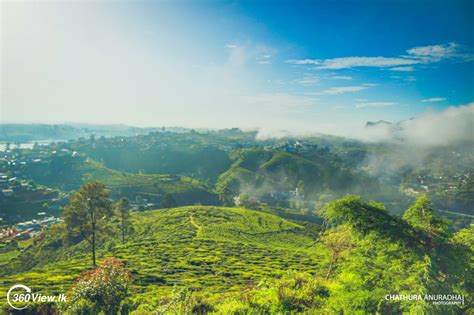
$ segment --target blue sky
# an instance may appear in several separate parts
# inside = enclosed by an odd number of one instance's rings
[[[140,126],[173,125],[216,128],[231,127],[284,129],[308,132],[314,131],[339,134],[350,134],[370,120],[396,121],[471,103],[474,99],[474,33],[473,29],[474,1],[399,1],[254,1],[100,2],[2,3],[2,89],[1,120],[7,122],[59,122],[122,123]]]

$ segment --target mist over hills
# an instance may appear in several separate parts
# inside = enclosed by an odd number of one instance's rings
[[[403,144],[421,146],[451,145],[464,142],[474,142],[474,102],[465,106],[449,108],[441,112],[429,112],[417,117],[392,123],[385,121],[371,122],[367,122],[361,139],[368,141],[381,142],[392,142],[398,144]]]

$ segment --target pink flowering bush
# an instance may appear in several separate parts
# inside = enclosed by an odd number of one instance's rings
[[[121,262],[113,258],[108,258],[102,262],[102,264],[95,269],[83,273],[76,281],[75,285],[73,286],[70,301],[71,305],[68,309],[70,313],[80,314],[84,314],[104,312],[106,314],[116,314],[120,310],[122,301],[130,295],[130,291],[132,280],[130,273],[126,270]]]

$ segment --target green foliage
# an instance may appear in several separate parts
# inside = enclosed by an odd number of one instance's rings
[[[383,236],[398,239],[402,238],[408,240],[416,240],[416,232],[408,224],[396,217],[390,215],[383,205],[373,202],[365,202],[359,197],[350,195],[328,204],[318,212],[329,224],[337,224],[346,223],[352,227],[355,231],[364,235],[372,231],[376,232]]]
[[[155,310],[169,302],[173,296],[172,289],[175,285],[177,290],[186,287],[193,291],[193,308],[201,309],[215,306],[217,302],[214,298],[230,292],[236,292],[257,281],[280,276],[290,270],[297,270],[311,272],[324,272],[317,266],[324,252],[314,244],[318,228],[314,225],[300,225],[267,213],[239,208],[231,208],[200,206],[187,207],[132,213],[130,218],[134,231],[125,244],[121,244],[118,226],[116,232],[100,238],[97,254],[99,261],[108,256],[113,256],[126,263],[133,276],[136,289],[134,305],[149,304]],[[88,267],[87,255],[90,249],[89,242],[83,241],[62,245],[58,231],[51,234],[47,231],[43,240],[23,252],[21,256],[12,263],[13,268],[1,275],[5,282],[0,291],[1,295],[13,284],[28,279],[28,283],[38,292],[55,292],[62,293],[73,285],[74,280],[80,272]],[[106,227],[110,229],[119,224],[111,219]],[[55,242],[59,242],[59,247],[50,247]]]
[[[293,222],[262,211],[234,208],[197,206],[132,213],[130,220],[135,231],[126,244],[120,244],[118,234],[99,248],[99,257],[113,256],[126,263],[134,278],[135,288],[124,305],[135,314],[147,314],[154,311],[167,313],[268,314],[347,314],[459,314],[473,312],[473,302],[470,294],[473,290],[474,225],[453,235],[432,234],[434,247],[426,248],[426,229],[389,214],[381,204],[366,202],[353,195],[328,204],[321,213],[326,221],[325,230],[318,234],[320,227],[306,222]],[[71,287],[74,276],[85,268],[82,257],[87,251],[84,241],[65,247],[54,247],[54,236],[47,233],[44,238],[24,251],[15,261],[22,261],[34,252],[36,266],[26,272],[19,269],[4,276],[4,287],[28,279],[36,290],[60,292]],[[460,294],[465,296],[465,305],[437,305],[427,301],[393,300],[384,299],[387,294]],[[78,309],[90,310],[91,304],[81,296],[77,301]],[[52,257],[62,257],[55,262]]]
[[[436,214],[433,205],[429,199],[426,195],[422,195],[413,205],[406,210],[402,218],[412,226],[422,230],[428,234],[431,239],[436,235],[439,236],[446,236],[448,229],[448,222],[437,215]]]
[[[114,204],[114,207],[116,214],[120,219],[122,239],[122,243],[124,243],[126,238],[126,234],[127,236],[133,229],[130,222],[130,210],[131,206],[129,200],[126,198],[122,198]]]
[[[91,182],[82,186],[76,193],[71,196],[69,204],[64,208],[63,215],[64,221],[66,225],[68,233],[72,236],[82,235],[86,239],[92,230],[92,217],[91,213],[94,213],[95,219],[96,221],[112,216],[112,207],[109,194],[106,190],[105,185],[99,182]]]
[[[99,161],[103,161],[107,167],[133,173],[142,172],[148,174],[180,174],[199,179],[206,182],[214,182],[220,173],[224,172],[230,166],[231,162],[226,152],[215,146],[212,136],[193,135],[187,134],[162,134],[160,138],[160,145],[155,145],[143,147],[143,145],[134,141],[122,142],[118,145],[112,140],[99,142],[94,144],[88,143],[80,149],[93,158]],[[212,142],[209,146],[207,142]],[[148,137],[153,138],[152,134]]]
[[[93,265],[96,265],[96,236],[97,230],[101,229],[103,222],[111,217],[112,213],[112,205],[109,197],[109,193],[106,190],[105,185],[99,182],[91,182],[84,185],[70,198],[70,202],[65,208],[63,212],[63,216],[69,238],[74,238],[79,236],[88,241],[92,247],[92,255]]]
[[[153,197],[159,197],[169,194],[173,194],[177,199],[182,200],[184,204],[192,204],[199,201],[208,204],[214,204],[218,203],[218,198],[210,190],[206,185],[198,180],[184,176],[157,174],[138,174],[122,172],[108,168],[101,164],[92,160],[79,157],[62,156],[60,157],[54,157],[48,164],[39,166],[29,165],[28,174],[38,183],[61,189],[67,191],[78,188],[85,183],[93,181],[98,181],[104,183],[111,191],[111,195],[118,198],[125,197],[129,198],[133,200],[139,195]]]
[[[177,202],[174,197],[170,194],[166,194],[163,198],[161,202],[161,207],[164,208],[174,208],[178,206]]]
[[[102,264],[95,269],[84,273],[78,278],[71,291],[70,295],[69,307],[72,314],[86,314],[92,312],[97,313],[102,311],[106,314],[116,314],[120,310],[121,302],[130,295],[131,282],[131,275],[123,266],[120,262],[112,258],[108,258],[102,262]]]
[[[174,287],[172,294],[173,295],[170,301],[164,306],[160,307],[159,311],[163,313],[182,314],[188,314],[192,313],[194,306],[193,291],[185,287],[181,288]]]
[[[286,312],[302,311],[319,308],[323,305],[324,301],[329,295],[329,290],[321,282],[310,275],[295,273],[297,274],[287,275],[276,284],[278,302],[280,305],[281,311]]]
[[[462,294],[467,298],[472,287],[472,278],[469,274],[470,262],[472,264],[472,248],[464,242],[469,236],[469,232],[464,231],[454,238],[461,246],[447,243],[444,225],[436,216],[428,199],[424,196],[408,210],[405,218],[414,226],[409,226],[395,217],[391,216],[379,205],[363,202],[360,198],[349,196],[327,206],[321,213],[329,222],[342,224],[327,231],[332,238],[340,239],[337,236],[346,224],[354,230],[344,260],[336,262],[336,270],[327,305],[331,312],[340,312],[345,311],[379,313],[412,313],[453,314],[469,308],[469,306],[445,306],[432,304],[428,301],[391,301],[384,298],[386,294],[422,295],[427,294]],[[332,248],[331,243],[325,242],[326,246]],[[334,260],[328,262],[330,269]],[[441,226],[440,230],[433,228]],[[439,231],[443,233],[433,233]]]

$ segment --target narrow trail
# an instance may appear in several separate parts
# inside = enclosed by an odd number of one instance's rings
[[[199,225],[196,221],[193,215],[194,214],[190,214],[189,218],[190,222],[197,230],[196,238],[197,236],[198,238],[202,230],[202,226]]]

